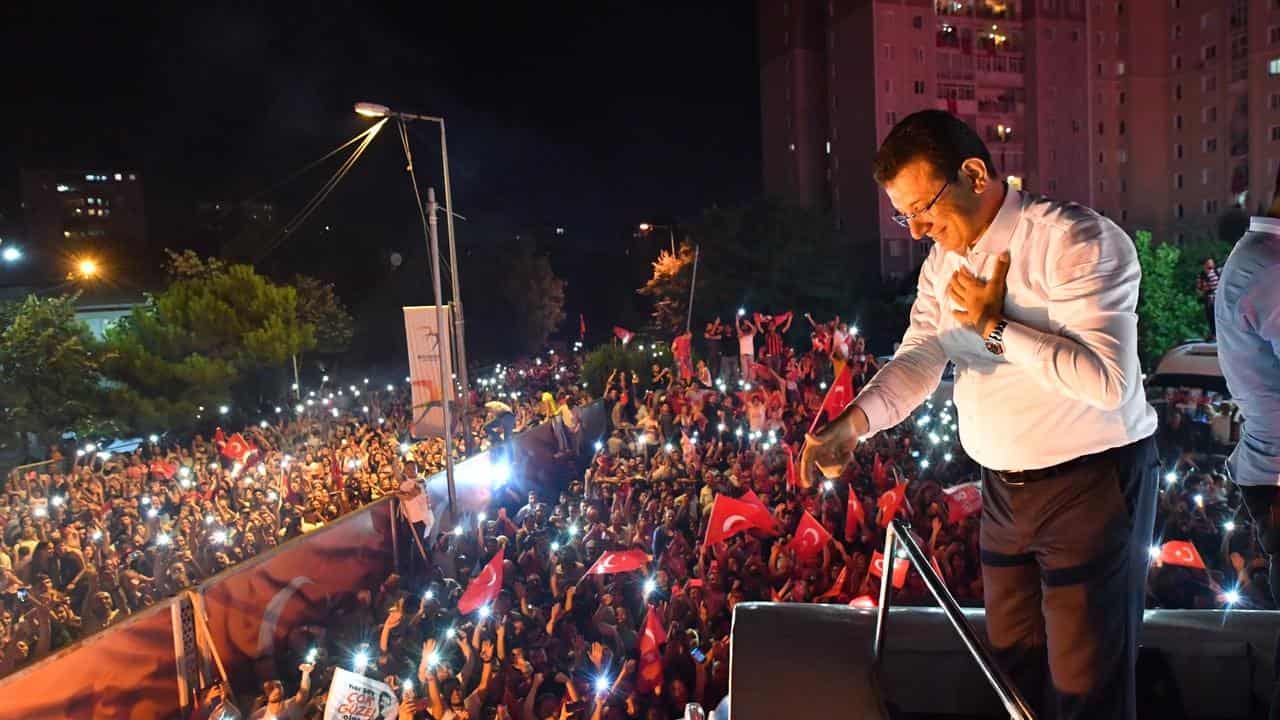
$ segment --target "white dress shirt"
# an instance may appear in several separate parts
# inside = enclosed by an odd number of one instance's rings
[[[934,245],[922,268],[908,329],[896,354],[861,392],[855,402],[866,413],[872,433],[897,425],[934,392],[948,360],[955,364],[954,401],[958,411],[960,440],[969,456],[990,469],[1004,471],[1040,469],[1152,436],[1158,423],[1155,412],[1146,401],[1137,349],[1137,304],[1141,271],[1132,239],[1111,221],[1084,207],[1008,190],[998,214],[974,246],[962,257]],[[1008,325],[1003,334],[1005,353],[998,356],[987,351],[983,337],[959,324],[945,289],[962,264],[984,280],[994,269],[997,257],[1007,250],[1011,257],[1004,310]]]

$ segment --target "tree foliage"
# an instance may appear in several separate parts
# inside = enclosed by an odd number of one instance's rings
[[[1200,335],[1204,326],[1200,307],[1192,286],[1180,279],[1178,270],[1183,252],[1173,244],[1153,245],[1151,232],[1138,231],[1134,237],[1142,273],[1138,306],[1139,326],[1139,349],[1144,367],[1153,368],[1165,352],[1186,339]]]
[[[322,354],[335,355],[345,352],[350,346],[354,333],[354,320],[330,283],[324,283],[313,277],[299,274],[294,277],[293,286],[297,293],[297,309],[300,322],[312,326],[315,330],[315,351]]]
[[[118,384],[114,399],[128,424],[139,431],[161,427],[178,429],[191,427],[205,408],[231,402],[237,385],[256,369],[281,366],[294,354],[315,348],[315,328],[299,319],[297,292],[291,287],[276,285],[246,265],[223,265],[213,260],[197,267],[188,262],[165,290],[107,332],[107,342],[112,352],[104,369]]]
[[[533,243],[515,240],[501,242],[476,251],[465,258],[463,276],[465,280],[466,318],[473,327],[504,328],[504,332],[487,335],[471,333],[467,336],[469,361],[478,363],[509,358],[514,353],[536,352],[544,346],[550,333],[564,321],[564,281],[556,276],[547,257],[536,252]]]
[[[740,306],[771,313],[796,308],[819,316],[848,315],[860,293],[869,266],[874,266],[874,258],[859,258],[826,214],[766,198],[739,207],[707,209],[689,233],[699,252],[694,309],[695,321],[730,312]],[[682,246],[678,257],[661,257],[654,265],[654,275],[637,291],[655,301],[654,322],[662,331],[673,333],[684,330],[694,249]]]
[[[582,378],[588,385],[588,390],[594,397],[602,394],[609,375],[615,370],[624,370],[629,373],[635,372],[639,379],[641,388],[646,389],[650,387],[652,378],[651,368],[654,363],[662,367],[671,367],[673,360],[669,347],[665,344],[650,344],[633,341],[625,346],[619,343],[613,343],[602,345],[590,351],[584,359]],[[639,350],[641,343],[645,345],[645,350]]]
[[[86,325],[75,318],[75,295],[43,299],[32,295],[21,302],[8,304],[0,313],[4,328],[0,335],[0,435],[9,440],[17,433],[32,433],[43,443],[54,442],[64,431],[95,432],[106,430],[109,423],[104,414],[105,393],[100,368],[103,351]]]

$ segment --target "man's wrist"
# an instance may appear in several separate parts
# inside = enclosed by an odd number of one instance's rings
[[[869,420],[864,411],[857,405],[855,404],[850,406],[847,417],[852,436],[857,440],[869,433]]]
[[[1002,313],[996,313],[985,318],[979,330],[980,335],[984,340],[988,338],[997,325],[1004,319]]]

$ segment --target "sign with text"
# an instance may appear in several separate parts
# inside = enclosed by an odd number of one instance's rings
[[[399,704],[393,689],[382,682],[339,668],[335,668],[327,699],[324,714],[324,720],[395,720]]]
[[[446,394],[451,402],[455,397],[452,379],[450,332],[451,317],[450,306],[430,306],[403,307],[412,393],[412,437],[417,438],[446,436],[442,401]],[[441,387],[441,370],[443,366],[446,387]]]

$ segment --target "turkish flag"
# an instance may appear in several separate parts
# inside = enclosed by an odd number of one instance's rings
[[[477,577],[471,581],[458,601],[458,611],[464,615],[470,613],[482,606],[492,603],[502,589],[503,574],[504,548],[500,547],[498,551]]]
[[[982,508],[982,500],[981,489],[977,482],[971,482],[944,489],[945,499],[949,509],[949,522],[954,524],[963,521],[964,519],[980,512]]]
[[[840,373],[829,389],[823,403],[823,408],[828,422],[838,416],[854,399],[851,370],[847,365]]]
[[[178,467],[176,463],[163,461],[154,461],[150,463],[149,469],[150,473],[160,476],[167,480],[171,480],[176,472]]]
[[[887,482],[887,471],[879,454],[876,452],[872,470],[872,479],[877,488],[883,487]]]
[[[235,462],[243,464],[245,460],[254,450],[250,443],[238,432],[229,437],[221,449],[221,454],[225,457]]]
[[[661,686],[664,672],[660,646],[667,641],[667,635],[657,614],[651,605],[647,612],[643,632],[639,642],[640,657],[636,688],[642,694],[650,692]]]
[[[598,575],[629,572],[646,568],[650,560],[649,556],[641,550],[628,550],[624,551],[605,551],[587,571],[586,575]]]
[[[634,336],[634,333],[624,328],[618,326],[614,326],[613,331],[615,335],[621,342],[624,345],[628,344]]]
[[[805,511],[798,526],[789,548],[795,552],[797,559],[802,561],[817,556],[832,538],[830,534],[809,512]]]
[[[865,523],[865,510],[854,488],[850,487],[848,496],[844,534],[847,541],[851,541],[855,536],[856,530]]]
[[[794,489],[800,487],[800,477],[795,462],[794,454],[789,444],[783,443],[785,449],[787,454],[786,481],[787,488]]]
[[[704,545],[716,544],[732,536],[749,529],[757,529],[774,534],[774,521],[772,515],[763,506],[732,498],[723,494],[716,496],[706,531]]]
[[[855,598],[849,603],[849,607],[860,609],[873,609],[877,607],[877,603],[875,599],[869,595],[862,595]]]
[[[1160,560],[1162,564],[1176,565],[1196,569],[1204,570],[1206,567],[1196,547],[1189,541],[1168,541],[1161,547]]]
[[[883,493],[878,500],[879,516],[879,523],[881,527],[886,527],[898,513],[901,509],[905,500],[905,485],[898,485]]]
[[[758,496],[753,490],[748,489],[739,499],[745,502],[758,506],[767,512],[769,511],[768,507]]]
[[[587,330],[587,328],[584,315],[580,313],[580,340],[585,341],[585,337]]]
[[[909,562],[905,559],[896,559],[893,568],[892,584],[894,588],[899,589],[904,587],[909,570]],[[873,554],[869,570],[872,575],[876,577],[882,577],[883,575],[885,560],[881,552],[877,550]]]
[[[215,433],[213,440],[216,446],[221,447],[222,444],[226,442],[226,437],[223,430],[220,426],[216,428]]]

